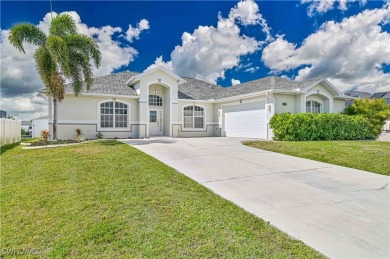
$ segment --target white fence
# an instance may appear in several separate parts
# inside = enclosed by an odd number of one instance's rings
[[[0,145],[9,144],[21,141],[21,121],[19,120],[6,119],[2,118],[1,120],[0,118]]]

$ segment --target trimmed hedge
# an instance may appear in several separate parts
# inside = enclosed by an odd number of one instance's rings
[[[300,113],[296,114],[284,113],[282,114],[275,114],[270,121],[270,126],[273,131],[275,140],[296,141],[321,140],[358,140],[373,139],[374,137],[368,120],[361,116],[350,116],[341,114],[327,113],[321,113],[317,114],[309,113]]]

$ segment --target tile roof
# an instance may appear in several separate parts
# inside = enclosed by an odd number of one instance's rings
[[[248,94],[271,89],[282,89],[287,90],[302,89],[308,87],[318,80],[318,79],[301,82],[275,76],[271,76],[259,79],[236,85],[228,87],[223,87],[203,81],[198,79],[183,77],[187,82],[178,85],[178,98],[181,99],[202,100],[219,99],[237,96],[238,95]],[[95,78],[90,90],[87,91],[83,88],[82,93],[110,94],[115,95],[122,95],[137,96],[137,93],[134,88],[126,85],[126,83],[131,77],[140,74],[136,72],[125,71]],[[69,83],[65,87],[65,93],[73,93],[73,89]]]
[[[373,94],[369,92],[359,91],[349,91],[344,94],[352,97],[366,98],[370,98],[372,95]]]
[[[94,81],[91,87],[87,92],[84,87],[81,93],[109,94],[116,95],[123,95],[136,96],[138,95],[134,88],[130,87],[126,85],[127,80],[133,76],[140,73],[134,72],[126,71],[124,72],[115,73],[108,75],[102,76],[94,78]],[[71,84],[65,84],[65,93],[73,93],[73,90]]]
[[[188,82],[182,83],[184,84],[179,84],[178,89],[178,98],[181,99],[205,100],[214,99],[222,92],[226,89],[223,87],[213,84],[197,79],[184,77],[184,79]]]
[[[270,76],[263,78],[259,79],[236,85],[230,87],[226,87],[224,91],[215,99],[230,97],[240,95],[253,93],[261,91],[274,89],[285,90],[303,89],[311,85],[320,79],[316,79],[307,81],[299,82],[295,81],[285,78],[274,76]]]
[[[370,97],[371,99],[376,98],[381,98],[385,99],[385,100],[388,105],[390,105],[390,91],[386,92],[381,92],[375,93]]]

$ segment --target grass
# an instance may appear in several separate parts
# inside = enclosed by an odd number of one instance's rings
[[[294,240],[262,220],[248,213],[155,159],[129,146],[113,140],[109,140],[53,149],[24,150],[16,146],[1,155],[1,249],[21,249],[29,248],[51,257],[168,257],[276,258],[322,258],[323,256],[300,241]]]
[[[252,147],[290,155],[338,165],[372,172],[385,175],[390,175],[390,142],[366,141],[312,141],[290,142],[264,141],[252,141],[244,143]]]

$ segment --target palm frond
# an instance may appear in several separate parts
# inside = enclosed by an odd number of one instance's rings
[[[65,77],[69,77],[70,75],[69,60],[69,53],[68,48],[65,41],[60,37],[55,35],[50,35],[48,38],[45,46],[49,51],[51,55],[55,61],[58,65]]]
[[[67,34],[73,34],[77,33],[77,30],[75,22],[72,17],[68,14],[60,14],[53,18],[50,25],[49,32],[52,35],[60,36],[64,36]]]
[[[50,87],[51,83],[51,77],[54,72],[56,72],[56,66],[55,62],[52,58],[49,51],[45,48],[41,47],[36,50],[36,51],[34,55],[34,58],[36,62],[36,68],[43,82],[46,87]]]
[[[65,37],[64,38],[66,42],[68,47],[78,51],[80,51],[87,55],[89,57],[91,57],[96,67],[99,67],[101,63],[101,53],[96,43],[92,38],[85,35],[79,34],[70,34]]]
[[[80,52],[71,52],[70,57],[70,61],[71,59],[70,65],[72,73],[72,84],[74,92],[76,96],[81,92],[83,84],[83,80],[85,82],[87,90],[89,90],[93,82],[93,76],[92,69],[91,65],[89,61],[89,57],[85,54]]]
[[[39,47],[34,54],[34,58],[36,62],[36,67],[39,74],[45,86],[47,95],[48,94],[56,97],[60,100],[62,100],[64,91],[63,88],[64,81],[57,71],[56,67],[56,63],[48,50],[43,47]]]
[[[10,33],[8,38],[11,44],[15,47],[20,51],[25,52],[23,45],[24,42],[30,43],[39,46],[43,46],[45,43],[47,38],[44,32],[32,24],[28,23],[22,23],[14,25],[10,30]]]

